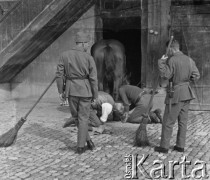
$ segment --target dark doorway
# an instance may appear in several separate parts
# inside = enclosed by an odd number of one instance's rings
[[[132,85],[136,85],[140,86],[141,76],[141,22],[140,17],[132,17],[128,18],[111,18],[103,19],[103,39],[114,39],[118,40],[125,46],[126,56],[126,63],[127,75],[131,74],[130,81]]]

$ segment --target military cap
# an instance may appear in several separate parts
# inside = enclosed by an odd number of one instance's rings
[[[173,40],[171,44],[171,48],[179,48],[180,46],[178,41],[177,40]]]
[[[75,42],[89,42],[90,40],[90,36],[87,34],[83,32],[78,32],[76,35]]]

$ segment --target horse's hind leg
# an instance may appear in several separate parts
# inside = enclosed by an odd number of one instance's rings
[[[99,55],[93,59],[95,59],[95,61],[97,72],[98,85],[98,89],[99,91],[103,91],[104,89],[103,83],[104,79],[104,67],[103,63],[104,65],[103,58]]]
[[[98,80],[98,89],[99,91],[103,91],[103,82],[99,82]]]
[[[105,73],[101,70],[99,70],[97,78],[98,78],[98,90],[100,91],[104,91],[104,77],[103,73]]]
[[[113,83],[113,97],[115,101],[118,101],[119,99],[119,90],[120,82],[120,78],[117,77],[117,79],[116,77]]]
[[[113,93],[110,91],[109,84],[106,78],[106,76],[103,81],[103,89],[104,87],[103,91],[109,94]]]

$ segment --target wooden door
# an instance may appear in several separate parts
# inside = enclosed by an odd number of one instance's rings
[[[157,81],[158,73],[157,62],[160,57],[165,53],[165,45],[169,38],[168,34],[169,36],[168,29],[169,31],[170,18],[169,14],[170,10],[170,1],[150,0],[142,0],[142,34],[142,43],[141,47],[142,53],[142,79],[143,83],[145,83],[147,87],[152,87],[155,81]]]

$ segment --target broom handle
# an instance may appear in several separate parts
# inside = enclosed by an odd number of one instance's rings
[[[158,83],[159,75],[158,78],[156,82],[157,82],[157,86],[156,84],[153,88],[152,97],[151,95],[150,100],[148,106],[146,110],[146,114],[148,115],[153,101],[154,95],[158,85]]]
[[[169,50],[174,37],[175,36],[171,36],[169,43],[167,47],[166,54],[166,56],[168,56]]]
[[[146,110],[146,114],[148,114],[150,110],[154,96],[156,90],[158,86],[158,84],[159,80],[158,82],[159,76],[158,74],[157,81],[154,82],[157,82],[157,83],[154,87],[153,85],[153,90],[152,95],[149,102],[148,106]],[[169,43],[167,47],[166,53],[166,57],[167,55],[168,57],[169,49],[173,40],[173,36],[171,36]]]
[[[48,90],[54,82],[56,80],[56,76],[44,91],[36,102],[27,113],[24,117],[25,121],[26,120],[28,116],[35,107],[39,102]]]

